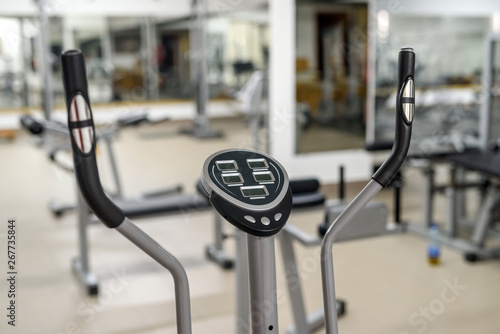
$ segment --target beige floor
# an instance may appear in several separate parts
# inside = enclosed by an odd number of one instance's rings
[[[51,165],[43,152],[32,145],[30,138],[21,134],[13,143],[0,142],[0,271],[6,272],[5,238],[7,218],[16,218],[18,225],[18,315],[16,329],[6,325],[6,281],[2,272],[0,284],[0,333],[46,334],[77,333],[103,334],[128,333],[175,333],[175,322],[172,280],[166,272],[117,233],[100,226],[93,227],[90,232],[92,265],[100,280],[101,298],[88,299],[70,271],[70,261],[77,253],[75,214],[70,214],[60,219],[54,219],[46,207],[51,198],[74,200],[73,177]],[[361,334],[365,333],[398,334],[426,333],[443,334],[500,333],[500,262],[492,261],[471,265],[464,263],[460,254],[444,249],[442,266],[430,267],[426,261],[426,241],[410,235],[398,235],[336,245],[334,249],[338,296],[347,300],[348,312],[339,322],[341,333]],[[209,211],[141,220],[140,226],[176,255],[186,267],[191,286],[194,333],[213,334],[234,334],[234,272],[224,272],[204,259],[204,247],[211,239],[212,215]],[[220,120],[216,125],[226,130],[226,138],[218,140],[199,140],[182,136],[174,136],[175,128],[157,129],[155,137],[140,135],[134,130],[124,131],[116,147],[126,193],[131,195],[141,190],[153,189],[170,183],[183,182],[186,192],[192,192],[204,158],[216,150],[233,146],[249,146],[248,134],[242,124]],[[319,262],[316,249],[297,248],[307,296],[307,307],[312,310],[322,306]],[[404,194],[405,218],[416,220],[420,218],[421,178],[419,172],[410,172]],[[278,276],[280,327],[282,333],[292,319],[284,287],[284,277],[278,249]],[[313,232],[322,217],[322,211],[293,214],[293,223]],[[378,197],[390,205],[392,193],[386,190]],[[456,280],[460,286],[455,294],[446,288]],[[348,194],[351,198],[361,185],[348,186]],[[443,201],[436,204],[440,217],[444,214]],[[103,180],[109,179],[104,162],[101,166]],[[232,254],[233,243],[231,239],[227,245]],[[332,197],[335,191],[329,187]]]

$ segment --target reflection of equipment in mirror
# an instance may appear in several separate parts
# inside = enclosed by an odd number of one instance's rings
[[[297,29],[299,36],[296,45],[297,56],[296,61],[296,98],[297,102],[296,151],[298,153],[338,150],[358,149],[364,146],[365,123],[367,119],[365,105],[366,95],[367,65],[368,61],[367,54],[368,45],[367,41],[368,11],[366,5],[336,5],[326,10],[320,10],[313,4],[302,4],[297,10]]]
[[[39,15],[38,15],[40,30],[40,37],[42,46],[42,50],[41,54],[42,58],[43,86],[43,108],[45,119],[50,120],[53,107],[52,70],[50,56],[51,55],[50,48],[50,22],[48,14],[51,11],[47,8],[51,6],[50,1],[44,0],[37,0],[36,3],[39,10]]]
[[[207,38],[208,16],[208,7],[207,0],[196,0],[192,3],[194,15],[193,27],[191,31],[192,36],[190,46],[191,63],[195,66],[195,76],[194,81],[196,88],[195,98],[196,100],[196,115],[190,128],[181,129],[180,133],[192,135],[199,138],[218,138],[222,136],[222,132],[211,127],[209,118],[207,112],[209,99],[208,84]]]
[[[425,180],[423,214],[424,227],[420,224],[408,224],[409,231],[425,238],[429,237],[431,224],[435,222],[434,197],[444,190],[448,203],[448,209],[445,222],[447,226],[437,238],[442,243],[463,252],[465,260],[472,262],[500,257],[500,249],[489,239],[498,233],[497,223],[500,210],[499,204],[498,179],[500,174],[498,160],[499,134],[499,113],[495,112],[498,108],[500,80],[498,75],[500,66],[500,34],[489,34],[485,41],[485,54],[482,75],[482,97],[479,116],[477,115],[478,95],[472,87],[460,88],[447,88],[448,93],[444,94],[442,89],[434,88],[435,103],[431,105],[433,113],[446,104],[447,110],[454,109],[446,116],[461,115],[451,126],[445,123],[438,126],[446,135],[425,137],[418,142],[411,158],[421,167]],[[450,182],[442,184],[437,184],[435,175],[437,167],[446,166],[449,170]],[[470,191],[480,191],[481,196],[471,221]],[[460,110],[466,106],[473,112],[466,114]],[[470,131],[466,132],[463,123],[468,123]],[[422,92],[418,100],[429,101],[421,97],[426,92]],[[475,179],[470,176],[478,174],[482,175]],[[473,233],[462,233],[469,230]]]

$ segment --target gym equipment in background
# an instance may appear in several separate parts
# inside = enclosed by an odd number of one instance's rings
[[[500,259],[500,247],[486,244],[489,236],[500,236],[500,231],[498,225],[498,212],[500,208],[500,194],[498,190],[498,180],[500,176],[500,156],[498,152],[486,150],[453,155],[448,158],[451,163],[450,184],[443,189],[446,193],[448,200],[448,209],[447,218],[444,230],[439,236],[439,241],[446,245],[462,251],[466,261],[472,262],[490,259]],[[472,222],[466,217],[466,208],[459,205],[462,201],[460,197],[462,191],[468,188],[477,188],[480,192],[479,206]],[[480,179],[475,182],[466,182],[466,172],[480,173]],[[423,236],[427,236],[428,232],[417,226],[411,224],[408,230]],[[473,231],[469,240],[459,236],[460,228]],[[437,187],[432,184],[432,192],[437,191]],[[433,174],[429,178],[433,182]],[[428,215],[433,210],[427,210]],[[426,207],[430,206],[432,202],[429,202]]]
[[[193,71],[195,88],[196,110],[196,115],[192,125],[188,128],[181,129],[180,133],[192,135],[198,138],[218,138],[222,136],[222,132],[211,127],[209,118],[207,113],[207,109],[209,100],[208,73],[207,53],[208,48],[207,41],[207,27],[208,7],[207,0],[192,0],[192,6],[193,14],[192,27],[190,33],[190,61],[193,65]]]
[[[488,244],[488,238],[500,235],[499,229],[497,224],[500,207],[499,202],[498,179],[500,175],[498,155],[498,138],[498,129],[494,128],[497,119],[494,112],[499,99],[497,89],[499,82],[497,73],[498,63],[498,49],[500,42],[500,34],[492,33],[485,37],[485,55],[483,71],[481,102],[481,107],[479,115],[479,125],[474,137],[461,135],[440,137],[431,140],[432,146],[430,151],[424,147],[418,150],[413,149],[409,156],[412,161],[412,165],[421,168],[425,178],[423,219],[424,225],[408,224],[408,231],[428,239],[431,224],[434,223],[434,197],[440,193],[445,194],[448,205],[446,219],[439,238],[442,244],[462,252],[466,261],[472,262],[500,258],[500,248]],[[479,193],[478,210],[472,215],[468,212],[469,206],[466,200],[466,191],[474,190]],[[437,184],[434,179],[437,165],[446,165],[449,169],[449,182]],[[468,177],[468,171],[480,176]],[[475,216],[471,221],[470,216]]]
[[[273,236],[284,227],[291,210],[292,200],[287,173],[279,163],[268,155],[251,150],[226,150],[211,155],[203,165],[201,183],[215,209],[228,221],[248,236],[249,289],[251,298],[251,322],[252,334],[279,333],[278,326],[276,276]],[[174,278],[177,324],[177,332],[181,334],[191,334],[191,317],[188,279],[185,270],[176,258],[129,220],[122,210],[113,203],[105,194],[100,183],[95,154],[95,133],[88,95],[83,55],[77,51],[69,51],[62,54],[63,74],[72,144],[76,177],[82,197],[103,223],[110,228],[114,228],[172,273]],[[378,191],[389,183],[403,162],[409,147],[414,109],[413,69],[415,56],[411,49],[403,49],[400,54],[400,88],[398,98],[396,135],[394,147],[388,159],[374,175],[371,181],[329,228],[323,241],[321,252],[322,278],[327,334],[338,334],[334,283],[332,246],[336,236]]]
[[[20,118],[21,126],[28,131],[38,139],[38,145],[44,147],[48,154],[51,160],[64,169],[69,170],[73,169],[56,157],[59,154],[70,149],[69,132],[66,125],[54,120],[49,121],[42,119],[38,119],[31,115],[24,115]],[[96,135],[98,142],[103,142],[106,147],[106,151],[111,169],[111,174],[113,181],[113,191],[106,191],[113,199],[122,200],[126,200],[123,193],[121,181],[113,146],[113,141],[122,129],[128,127],[137,126],[141,124],[157,124],[170,120],[166,117],[159,118],[152,120],[147,112],[140,112],[120,117],[110,125],[101,128]],[[179,184],[156,190],[135,195],[131,198],[136,200],[175,194],[182,192],[182,186]],[[68,211],[76,209],[76,203],[61,202],[57,200],[51,200],[49,204],[49,208],[55,216],[59,217]]]
[[[52,72],[52,65],[50,45],[51,41],[50,36],[50,19],[48,13],[52,11],[50,0],[35,0],[36,5],[38,8],[38,19],[40,32],[41,50],[41,63],[43,79],[43,95],[42,104],[45,119],[50,121],[53,107],[53,95]]]

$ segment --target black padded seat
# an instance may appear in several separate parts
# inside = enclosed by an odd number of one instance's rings
[[[484,152],[477,152],[479,153],[465,154],[454,156],[450,159],[452,162],[465,168],[471,170],[487,174],[494,177],[500,178],[500,153]]]
[[[476,154],[480,152],[477,148],[466,148],[463,152],[449,151],[439,151],[431,153],[412,153],[408,154],[407,159],[418,159],[437,160],[441,160],[454,159],[455,157],[459,157],[465,155],[472,154]]]
[[[320,185],[319,181],[315,178],[306,178],[302,179],[290,179],[289,184],[293,194],[310,193],[315,193],[319,191]]]
[[[292,209],[295,209],[311,207],[315,206],[322,205],[324,204],[326,199],[324,195],[318,192],[311,192],[313,193],[308,193],[292,194]]]
[[[144,198],[137,200],[114,200],[114,203],[120,207],[124,212],[128,218],[153,215],[168,213],[181,213],[185,211],[205,209],[209,206],[209,203],[205,197],[196,194],[194,195],[180,195],[148,198]]]

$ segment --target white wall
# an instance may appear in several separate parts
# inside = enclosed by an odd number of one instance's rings
[[[18,19],[4,18],[0,18],[0,31],[2,32],[0,35],[0,73],[11,72],[19,72],[22,68],[22,58],[20,52],[20,45],[21,41],[20,30],[20,23]]]
[[[296,24],[297,22],[296,35],[296,42],[297,58],[303,58],[307,59],[309,68],[316,68],[317,56],[317,33],[315,16],[316,14],[316,10],[314,6],[310,5],[304,5],[302,6],[297,6],[297,16]]]

